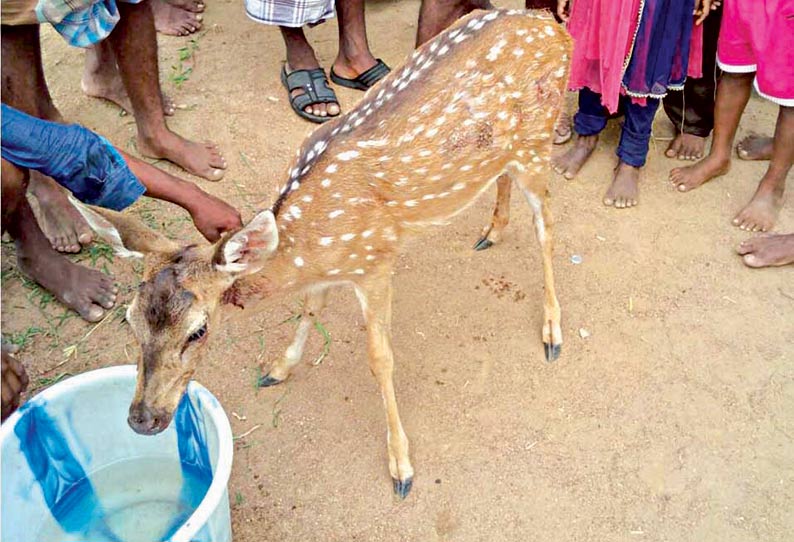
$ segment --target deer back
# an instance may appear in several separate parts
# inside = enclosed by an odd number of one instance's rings
[[[289,170],[289,177],[273,207],[280,230],[279,252],[293,265],[312,275],[344,278],[366,274],[372,264],[392,257],[405,229],[444,221],[465,208],[513,163],[532,173],[542,174],[550,153],[552,128],[561,107],[572,40],[550,15],[537,11],[476,11],[415,51],[406,64],[388,75],[348,113],[318,129],[303,144]],[[545,194],[545,175],[540,183]]]

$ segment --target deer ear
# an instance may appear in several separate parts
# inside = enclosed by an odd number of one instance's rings
[[[213,261],[217,270],[222,272],[236,274],[252,274],[262,269],[268,259],[276,249],[279,243],[278,231],[274,215],[270,209],[259,213],[247,224],[240,230],[232,234],[218,244]]]
[[[156,232],[130,216],[112,210],[96,207],[90,207],[80,202],[70,195],[69,199],[96,234],[113,248],[115,253],[121,257],[134,257],[141,258],[147,253],[161,253],[174,252],[180,248],[179,244]]]

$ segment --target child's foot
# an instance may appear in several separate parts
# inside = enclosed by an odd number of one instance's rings
[[[567,112],[563,111],[555,124],[553,143],[555,145],[561,145],[566,143],[571,139],[573,134],[571,117]]]
[[[81,246],[91,242],[93,236],[93,232],[75,207],[70,203],[64,190],[52,180],[36,172],[31,171],[30,192],[35,198],[38,205],[37,221],[42,231],[54,249],[60,252],[76,253],[81,250]]]
[[[227,164],[218,147],[213,143],[209,142],[199,143],[188,140],[166,129],[158,136],[146,139],[138,135],[138,149],[141,154],[150,158],[166,159],[178,165],[190,173],[211,181],[217,181],[223,178]]]
[[[770,160],[772,155],[773,141],[772,137],[761,136],[757,134],[750,134],[737,144],[737,154],[741,159],[750,161],[757,160]]]
[[[682,192],[688,191],[698,187],[714,178],[725,174],[729,171],[730,165],[730,159],[717,157],[713,154],[709,154],[706,158],[691,166],[675,168],[670,172],[669,179],[676,189]]]
[[[794,234],[764,234],[745,241],[740,244],[737,250],[738,253],[743,256],[743,261],[747,266],[755,268],[773,266],[780,266],[794,264]]]
[[[768,184],[762,180],[752,199],[736,216],[733,220],[733,224],[746,231],[767,231],[773,227],[783,202],[783,191],[772,188],[767,188]]]
[[[596,146],[598,139],[598,134],[591,136],[578,136],[572,148],[560,155],[552,159],[552,165],[555,171],[561,174],[567,179],[573,179],[591,155]]]
[[[706,139],[692,134],[683,133],[679,133],[675,139],[670,144],[665,154],[668,158],[676,158],[679,160],[688,160],[693,161],[702,158],[705,146]]]
[[[617,208],[629,208],[638,205],[639,181],[640,169],[621,162],[615,170],[615,175],[612,183],[605,195],[603,203],[608,206],[613,206]]]

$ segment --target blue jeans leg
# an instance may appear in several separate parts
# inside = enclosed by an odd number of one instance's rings
[[[581,136],[591,136],[600,133],[606,126],[608,118],[608,113],[605,107],[601,103],[601,95],[585,87],[579,91],[578,102],[579,107],[577,112],[574,116],[574,131]]]
[[[646,98],[646,105],[634,104],[627,96],[622,97],[625,114],[624,123],[621,134],[619,145],[616,153],[620,160],[624,163],[637,168],[644,166],[647,158],[653,120],[660,103],[660,99]]]

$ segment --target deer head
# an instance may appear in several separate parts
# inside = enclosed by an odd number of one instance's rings
[[[206,350],[208,340],[216,330],[218,309],[225,293],[238,278],[262,270],[278,245],[278,234],[273,213],[269,210],[259,213],[241,230],[227,235],[215,244],[182,246],[145,226],[131,217],[104,209],[89,207],[73,200],[75,205],[98,236],[111,245],[119,256],[144,258],[143,279],[127,311],[126,318],[141,348],[136,389],[129,411],[128,424],[139,434],[157,434],[167,427],[187,386]]]

